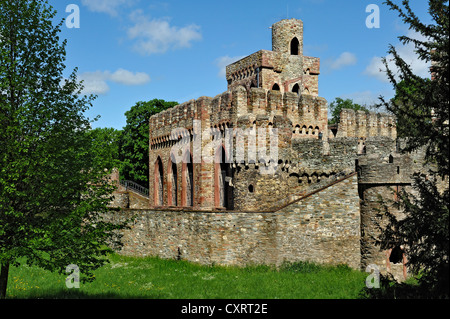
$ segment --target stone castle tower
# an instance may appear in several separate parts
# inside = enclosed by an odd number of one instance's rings
[[[285,260],[309,260],[317,262],[346,263],[357,269],[376,262],[383,269],[393,270],[391,252],[382,252],[373,245],[369,235],[374,232],[374,207],[377,194],[386,194],[385,187],[410,187],[412,173],[420,168],[419,157],[397,155],[395,119],[389,115],[342,110],[340,124],[329,130],[327,101],[319,96],[318,79],[320,72],[320,58],[303,56],[303,21],[295,19],[280,20],[272,26],[272,50],[260,50],[226,67],[227,91],[214,97],[203,97],[185,102],[150,118],[149,189],[149,204],[152,214],[146,224],[155,218],[158,225],[166,225],[170,228],[145,229],[152,241],[142,246],[146,254],[155,254],[170,258],[183,254],[189,260],[230,264],[257,263],[279,263]],[[404,273],[404,258],[395,258],[400,273]],[[172,248],[163,246],[169,235]]]
[[[255,53],[227,67],[226,77],[228,84],[228,89],[232,89],[242,85],[248,90],[253,87],[260,88],[267,90],[278,90],[282,93],[286,92],[305,93],[318,96],[318,79],[320,64],[320,59],[303,56],[303,23],[301,20],[291,19],[281,21],[272,25],[272,51],[262,50]]]

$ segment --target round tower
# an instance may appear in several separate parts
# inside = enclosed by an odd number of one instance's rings
[[[407,261],[407,257],[404,252],[404,247],[398,246],[387,249],[382,249],[375,243],[381,238],[381,233],[388,223],[388,221],[383,215],[383,205],[386,205],[391,213],[398,219],[404,218],[403,212],[395,205],[399,200],[398,192],[405,190],[409,193],[411,190],[412,179],[411,160],[409,156],[396,154],[394,153],[385,158],[366,156],[360,156],[358,159],[357,169],[358,173],[358,186],[360,198],[361,218],[361,264],[363,269],[370,265],[376,265],[382,273],[391,273],[397,280],[402,281],[406,279],[408,275],[408,271],[406,265]],[[381,197],[383,200],[383,204],[379,201]]]
[[[303,56],[303,21],[296,19],[284,19],[272,25],[272,51],[281,53],[289,55],[294,55]]]

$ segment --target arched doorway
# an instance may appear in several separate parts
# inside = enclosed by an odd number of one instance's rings
[[[162,162],[160,157],[158,157],[155,164],[154,181],[154,200],[155,206],[163,206],[164,187],[163,186],[164,179]]]
[[[194,185],[193,168],[192,157],[190,153],[191,152],[187,152],[185,156],[183,161],[182,172],[182,206],[190,206],[190,207],[194,206]]]
[[[176,206],[178,205],[177,190],[178,192],[177,173],[177,166],[175,162],[172,158],[169,159],[168,170],[168,183],[167,187],[168,199],[168,205],[171,206]]]
[[[232,209],[233,206],[232,201],[232,179],[233,175],[232,166],[227,161],[227,155],[223,146],[221,146],[216,153],[215,160],[215,177],[214,196],[215,206],[221,208]]]

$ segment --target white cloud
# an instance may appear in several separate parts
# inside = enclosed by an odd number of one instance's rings
[[[110,89],[107,82],[109,81],[125,85],[133,86],[138,85],[142,85],[150,81],[150,77],[146,73],[138,72],[134,73],[124,69],[119,69],[114,72],[106,71],[86,72],[79,75],[78,79],[83,81],[84,89],[82,93],[85,94],[94,94],[103,95],[109,92]]]
[[[84,88],[82,92],[84,94],[96,94],[103,95],[109,92],[109,87],[106,82],[104,72],[98,71],[96,72],[89,72],[83,73],[78,76],[78,79],[83,81]]]
[[[122,84],[127,85],[141,85],[146,83],[150,81],[150,78],[146,73],[140,72],[133,73],[127,70],[121,69],[119,69],[113,73],[109,77],[111,81]]]
[[[341,95],[340,97],[344,99],[350,99],[355,103],[359,104],[363,106],[369,107],[374,105],[380,103],[380,102],[379,98],[380,94],[377,94],[369,90],[365,90],[367,91],[362,91],[349,93]],[[383,94],[384,95],[392,96],[392,92],[385,91]]]
[[[420,60],[414,51],[415,48],[413,43],[408,43],[410,44],[404,45],[400,44],[395,47],[397,52],[404,61],[409,64],[415,74],[425,78],[430,76],[429,70],[430,64],[422,60]],[[375,78],[383,82],[389,82],[389,80],[386,73],[386,69],[381,57],[373,57],[364,72],[367,75]],[[390,53],[386,58],[387,63],[389,68],[394,71],[397,69],[394,62],[393,57]],[[408,37],[423,40],[426,38],[412,31],[408,31],[407,35]]]
[[[199,26],[194,24],[189,25],[182,28],[170,25],[169,19],[150,19],[142,14],[142,10],[137,10],[130,15],[130,18],[134,25],[128,29],[128,37],[133,40],[136,40],[135,49],[142,54],[147,55],[158,53],[163,53],[171,49],[185,48],[190,47],[193,41],[198,41],[202,39]]]
[[[112,16],[117,16],[118,12],[118,10],[121,6],[126,4],[129,5],[130,0],[81,0],[81,3],[85,6],[91,11],[95,12],[106,13]]]
[[[348,52],[344,52],[335,60],[330,62],[330,68],[334,70],[340,69],[346,66],[352,65],[356,64],[357,60],[356,56],[352,53]]]
[[[245,57],[246,56],[239,56],[231,57],[227,55],[228,56],[223,56],[216,59],[215,62],[216,65],[219,69],[218,76],[222,78],[226,76],[226,66],[235,62]]]

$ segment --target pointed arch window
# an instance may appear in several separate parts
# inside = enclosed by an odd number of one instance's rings
[[[299,55],[299,40],[295,37],[291,40],[290,49],[290,54],[293,55]]]
[[[297,93],[297,95],[299,94],[300,90],[299,84],[297,83],[293,86],[292,91],[292,92]]]

